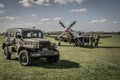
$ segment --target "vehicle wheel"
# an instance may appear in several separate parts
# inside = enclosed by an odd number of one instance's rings
[[[48,63],[53,63],[58,62],[60,57],[59,52],[60,51],[54,50],[54,53],[58,54],[53,56],[48,56],[46,59]]]
[[[29,52],[26,50],[22,50],[19,54],[19,60],[20,64],[24,66],[28,66],[32,64],[32,59],[31,61],[32,57],[31,59]]]
[[[4,54],[6,59],[10,59],[11,57],[11,53],[9,51],[7,46],[5,47],[4,48]]]

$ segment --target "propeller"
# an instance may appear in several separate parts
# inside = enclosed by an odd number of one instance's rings
[[[61,37],[66,33],[64,32],[62,32],[58,37],[59,40],[60,38]]]
[[[67,33],[65,32],[70,32],[68,31],[73,32],[70,28],[76,23],[76,21],[72,21],[74,22],[68,27],[64,27],[66,26],[60,21],[59,20],[60,25],[64,28],[65,28],[64,32],[59,35],[58,38],[59,38],[64,35]]]
[[[75,21],[67,28],[69,29],[77,22]]]
[[[60,21],[59,22],[62,26],[62,27],[66,28],[64,24]]]

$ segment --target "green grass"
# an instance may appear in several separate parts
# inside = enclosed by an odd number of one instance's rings
[[[3,37],[0,37],[0,76],[0,80],[120,80],[120,36],[114,36],[111,38],[104,38],[100,40],[99,48],[88,48],[74,47],[72,44],[71,46],[67,43],[62,43],[63,46],[58,47],[59,52],[60,50],[61,57],[59,62],[57,63],[51,64],[45,63],[47,62],[43,59],[41,59],[33,66],[21,66],[15,56],[12,56],[12,60],[8,60],[4,59],[4,56],[3,51],[1,48],[3,40]],[[53,42],[57,42],[58,41],[53,41],[55,40],[51,38],[46,38]]]

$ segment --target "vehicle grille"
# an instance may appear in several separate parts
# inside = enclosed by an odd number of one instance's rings
[[[50,42],[48,41],[42,41],[40,42],[39,43],[39,47],[42,48],[50,48]]]

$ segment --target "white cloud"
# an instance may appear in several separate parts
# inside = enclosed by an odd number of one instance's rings
[[[69,11],[72,12],[77,12],[82,13],[87,11],[87,9],[85,8],[81,8],[79,9],[74,9]]]
[[[53,2],[61,4],[65,4],[75,2],[80,4],[84,2],[85,1],[87,0],[56,0]]]
[[[100,19],[100,22],[103,23],[107,22],[107,19]]]
[[[20,18],[17,16],[6,16],[5,18],[9,20],[14,20]]]
[[[22,0],[18,2],[25,7],[40,6],[43,5],[51,5],[49,4],[53,2],[53,0]]]
[[[36,14],[32,14],[32,17],[36,17],[37,15]]]
[[[32,0],[22,0],[18,2],[25,7],[30,7],[35,5],[34,1]]]
[[[41,21],[45,22],[51,20],[48,18],[45,18],[41,19]]]
[[[91,23],[99,23],[99,20],[91,20]]]
[[[99,19],[91,20],[90,23],[103,23],[107,22],[107,19],[103,18],[101,19]]]
[[[64,4],[66,4],[70,1],[68,0],[55,0],[55,3]]]
[[[0,9],[4,8],[5,6],[4,5],[0,3]]]
[[[85,1],[88,1],[86,0],[75,0],[75,2],[79,2],[77,3],[81,4]]]
[[[62,19],[60,17],[56,17],[52,19],[55,20],[57,21]]]
[[[119,24],[119,22],[117,21],[112,22],[115,24]]]
[[[19,3],[25,7],[39,6],[46,5],[48,6],[49,5],[53,3],[64,4],[75,2],[80,4],[84,2],[84,1],[88,1],[86,0],[20,0]]]

